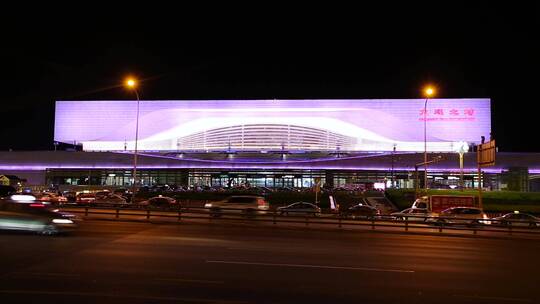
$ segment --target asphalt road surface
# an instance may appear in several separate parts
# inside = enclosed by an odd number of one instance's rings
[[[249,224],[223,224],[209,225],[190,223],[180,225],[105,221],[86,221],[76,233],[67,236],[47,237],[26,234],[0,233],[0,303],[303,303],[540,303],[540,241],[531,240],[415,235],[361,231],[332,231],[309,228],[260,227]]]

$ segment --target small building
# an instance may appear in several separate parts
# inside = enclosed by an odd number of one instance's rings
[[[11,186],[18,187],[23,186],[26,182],[27,181],[26,179],[22,179],[17,176],[8,174],[4,174],[6,175],[0,175],[0,185]]]

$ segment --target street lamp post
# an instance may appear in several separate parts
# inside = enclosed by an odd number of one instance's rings
[[[463,165],[464,153],[468,152],[469,148],[469,146],[467,142],[466,142],[460,141],[462,142],[458,142],[456,146],[454,146],[454,150],[459,154],[460,172],[460,181],[459,185],[462,192],[464,189],[463,170]]]
[[[433,87],[429,86],[425,88],[424,92],[426,97],[424,105],[424,188],[427,193],[428,184],[427,179],[427,167],[428,163],[427,158],[427,104],[430,97],[434,95],[435,91]]]
[[[139,126],[138,128],[139,122],[139,108],[140,100],[139,95],[137,89],[137,84],[136,80],[132,78],[128,78],[126,81],[126,85],[128,88],[133,90],[135,94],[137,99],[136,114],[135,139],[134,153],[133,164],[133,174],[132,195],[134,195],[138,183],[137,176],[137,169],[138,147],[138,134]]]

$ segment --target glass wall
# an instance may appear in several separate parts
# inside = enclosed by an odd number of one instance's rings
[[[414,188],[415,182],[415,171],[407,172],[374,171],[345,171],[301,170],[267,170],[263,171],[249,170],[225,171],[199,169],[195,170],[181,169],[167,169],[153,170],[141,169],[136,171],[141,184],[147,186],[168,184],[169,185],[220,187],[226,188],[243,186],[248,187],[291,188],[310,188],[314,186],[316,179],[320,179],[322,185],[346,188],[368,188],[375,183],[384,183],[387,187],[408,188]],[[104,169],[85,170],[75,169],[52,169],[47,171],[46,176],[48,185],[98,185],[118,187],[131,186],[133,181],[132,170]],[[453,189],[459,186],[460,179],[459,172],[446,173],[438,172],[429,172],[428,177],[429,188]],[[500,185],[500,176],[496,174],[484,174],[484,187],[494,190],[498,190]],[[478,180],[475,173],[464,174],[464,188],[478,187]],[[418,181],[423,186],[423,172],[419,172]]]

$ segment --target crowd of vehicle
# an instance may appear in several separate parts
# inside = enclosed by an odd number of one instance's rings
[[[321,216],[355,220],[379,220],[418,223],[430,225],[464,225],[469,226],[488,225],[506,227],[516,226],[531,227],[540,227],[540,218],[533,215],[516,211],[491,218],[480,208],[468,206],[456,206],[435,212],[424,202],[417,200],[411,207],[401,211],[385,214],[366,200],[351,205],[339,207],[339,203],[333,208],[325,213],[319,205],[309,202],[300,201],[272,208],[264,196],[252,195],[233,195],[220,200],[206,202],[203,208],[213,217],[218,217],[231,213],[241,213],[246,216],[253,217],[262,214],[270,214],[282,216],[321,217]],[[25,230],[38,232],[44,234],[53,234],[69,231],[75,228],[80,218],[71,214],[59,211],[58,206],[65,204],[81,204],[87,206],[124,206],[146,208],[161,208],[165,210],[179,210],[184,206],[172,197],[161,195],[151,196],[147,199],[131,203],[131,194],[126,190],[121,189],[113,191],[105,190],[92,192],[70,193],[65,194],[49,192],[38,193],[34,195],[27,193],[4,193],[0,201],[0,230]]]

